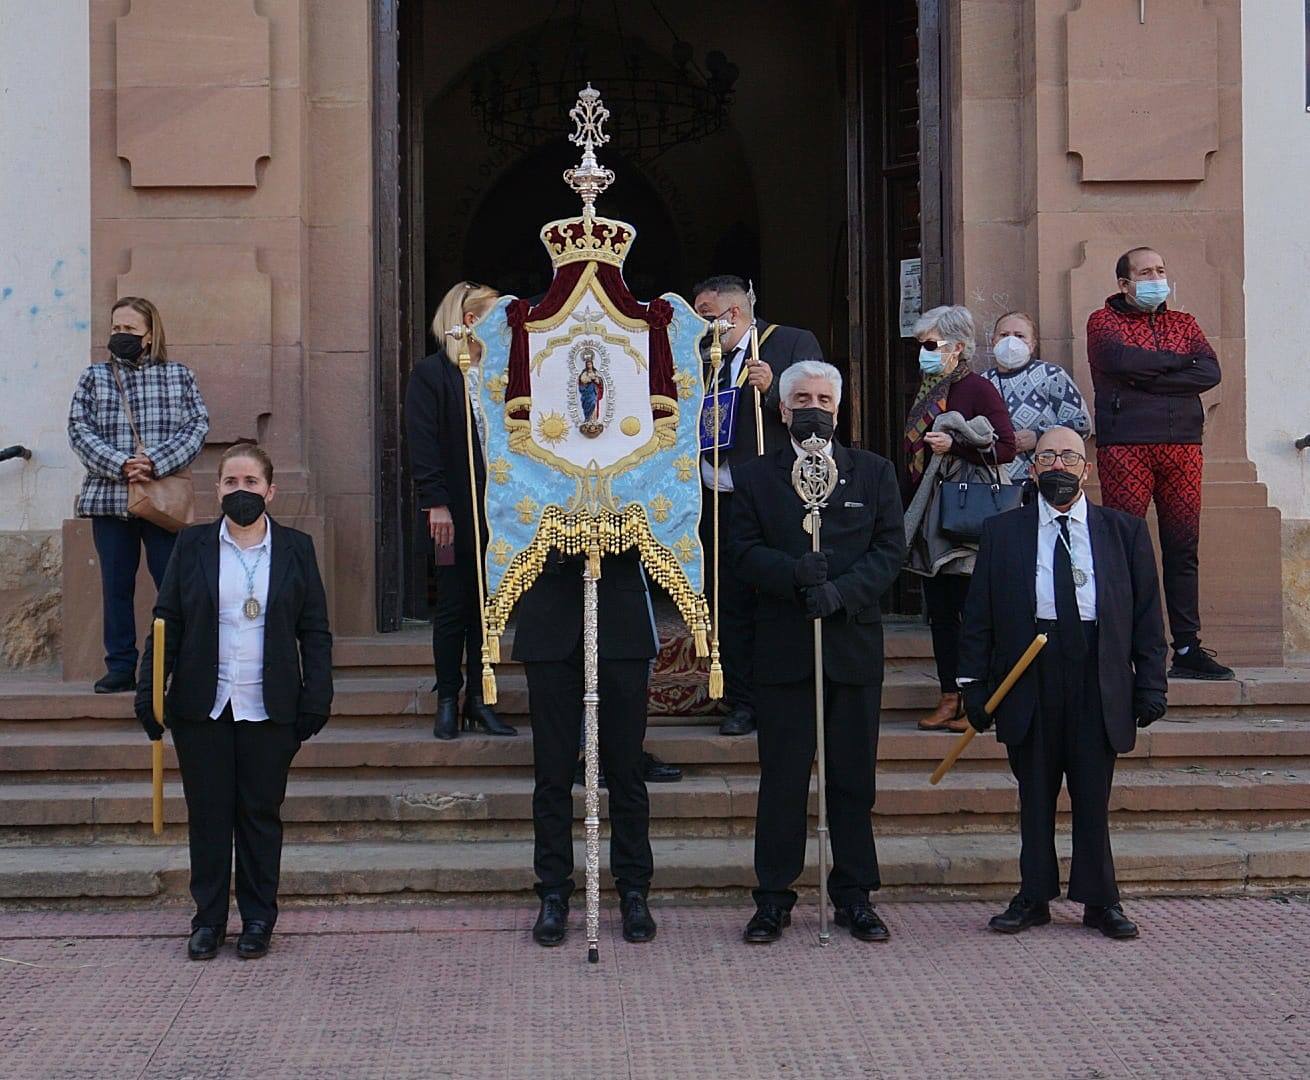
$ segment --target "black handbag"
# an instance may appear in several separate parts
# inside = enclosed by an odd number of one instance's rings
[[[938,494],[940,501],[940,530],[947,537],[957,542],[975,543],[980,539],[984,522],[991,516],[1019,507],[1022,499],[1022,485],[1002,484],[999,466],[992,451],[990,466],[986,462],[987,453],[983,452],[984,465],[992,476],[988,482],[967,481],[957,482],[946,480],[941,482]]]

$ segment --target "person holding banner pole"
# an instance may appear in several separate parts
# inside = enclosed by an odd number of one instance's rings
[[[817,678],[822,695],[825,742],[826,800],[834,861],[827,881],[838,923],[861,941],[886,941],[890,934],[869,900],[880,881],[871,818],[884,661],[880,601],[899,573],[906,552],[899,486],[892,463],[873,453],[843,446],[833,438],[841,392],[841,373],[819,360],[791,364],[781,377],[782,412],[790,437],[788,445],[736,469],[730,546],[738,575],[758,591],[754,633],[760,779],[755,839],[756,911],[745,929],[746,942],[763,944],[779,940],[797,897],[793,887],[804,869],[811,770],[816,759]],[[793,486],[793,470],[808,438],[826,443],[838,476],[821,514],[821,550],[813,551],[806,504]],[[821,663],[816,666],[813,620],[822,620]]]
[[[777,378],[794,362],[824,359],[817,337],[809,330],[767,323],[755,316],[754,291],[746,280],[735,275],[716,275],[695,285],[693,302],[697,313],[710,322],[721,321],[729,327],[721,336],[722,360],[717,385],[710,386],[709,334],[701,341],[707,390],[737,397],[741,406],[728,409],[728,429],[719,443],[720,462],[716,471],[707,447],[701,458],[702,501],[706,506],[717,489],[724,528],[732,515],[733,471],[753,459],[790,446],[781,416]],[[722,568],[719,585],[722,617],[719,636],[728,712],[719,729],[722,735],[745,735],[756,729],[751,661],[755,589],[740,580],[728,564],[726,544],[720,548]],[[700,536],[707,554],[719,546],[711,515],[702,516]]]
[[[265,511],[275,496],[272,461],[259,446],[237,443],[222,455],[217,486],[224,515],[217,521],[193,526],[180,533],[161,586],[154,617],[163,623],[165,707],[187,803],[191,893],[196,905],[187,952],[192,960],[212,959],[225,939],[234,844],[236,856],[236,897],[243,924],[236,955],[245,960],[265,956],[276,919],[282,843],[281,809],[291,762],[303,742],[318,733],[327,722],[333,695],[331,638],[326,598],[311,537],[278,523]],[[147,637],[137,681],[135,713],[151,740],[163,737],[154,715],[156,634]]]
[[[1018,784],[1021,834],[1020,889],[1005,912],[989,920],[991,930],[1011,934],[1050,922],[1049,901],[1061,894],[1055,843],[1055,818],[1062,781],[1067,781],[1072,813],[1072,860],[1068,898],[1084,905],[1083,924],[1115,940],[1137,937],[1138,929],[1121,907],[1110,842],[1108,805],[1116,757],[1133,749],[1137,729],[1157,721],[1166,712],[1165,642],[1155,561],[1145,522],[1128,514],[1091,504],[1082,490],[1091,469],[1082,438],[1070,428],[1052,427],[1038,439],[1032,471],[1039,497],[1021,508],[987,519],[965,607],[959,654],[959,677],[968,723],[981,732],[995,723]],[[988,697],[1040,634],[1048,641],[990,715]]]

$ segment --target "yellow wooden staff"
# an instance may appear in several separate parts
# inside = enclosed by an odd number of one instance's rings
[[[989,715],[993,714],[1003,700],[1030,665],[1047,642],[1047,634],[1038,634],[987,702],[985,708]],[[976,730],[970,725],[930,777],[931,784],[936,785],[953,766],[975,736]]]
[[[165,654],[165,624],[163,619],[157,617],[153,622],[153,712],[156,723],[163,727],[165,723],[165,710],[164,706],[165,686],[164,666]],[[152,821],[154,836],[163,835],[163,740],[162,736],[152,742]]]

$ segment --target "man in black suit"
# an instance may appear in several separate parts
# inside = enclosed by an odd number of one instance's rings
[[[1067,778],[1073,821],[1073,855],[1067,896],[1084,904],[1084,924],[1116,940],[1137,937],[1138,929],[1123,913],[1116,884],[1108,821],[1108,804],[1116,755],[1133,749],[1137,731],[1163,716],[1166,708],[1165,643],[1155,562],[1145,522],[1128,514],[1091,504],[1081,490],[1090,468],[1081,436],[1066,427],[1050,428],[1037,443],[1032,473],[1040,493],[1028,506],[987,520],[965,609],[960,647],[960,682],[969,723],[982,732],[995,721],[1020,790],[1021,888],[1006,911],[988,923],[997,932],[1014,933],[1050,922],[1049,901],[1060,894],[1059,867],[1055,849],[1055,815],[1062,779]],[[1048,635],[1048,644],[991,717],[984,708],[989,695],[1040,631]]]
[[[565,557],[552,552],[541,575],[519,602],[512,658],[525,664],[533,738],[535,782],[533,804],[535,845],[534,862],[541,908],[532,935],[543,946],[559,945],[566,936],[569,898],[573,890],[572,787],[584,709],[583,610],[583,556]],[[649,804],[643,772],[642,747],[646,726],[649,667],[658,650],[645,576],[635,550],[603,558],[598,588],[599,690],[599,757],[607,780],[611,842],[611,870],[620,896],[624,938],[637,944],[653,940],[657,929],[646,900],[654,868],[649,836]]]
[[[703,506],[700,534],[707,556],[707,590],[712,589],[712,554],[716,544],[710,502],[714,488],[720,492],[720,520],[726,524],[733,514],[734,470],[757,457],[757,431],[754,404],[754,390],[760,390],[765,456],[790,445],[780,410],[779,377],[791,364],[803,360],[824,360],[821,346],[812,331],[768,323],[755,317],[753,295],[744,279],[734,275],[717,275],[697,284],[694,291],[694,309],[706,320],[725,319],[735,327],[720,339],[723,352],[718,387],[710,387],[709,334],[701,341],[707,389],[740,388],[731,449],[720,449],[720,468],[716,477],[710,454],[702,457],[701,470]],[[754,588],[740,580],[728,564],[726,545],[720,548],[720,616],[719,637],[725,680],[725,700],[730,710],[720,727],[721,735],[746,735],[756,728],[753,702],[752,651]],[[751,326],[757,327],[759,338],[759,363],[750,362]]]
[[[839,481],[822,514],[821,552],[811,552],[811,537],[804,529],[805,508],[791,483],[801,441],[813,434],[831,440],[841,393],[840,372],[822,361],[803,361],[789,367],[781,378],[782,415],[791,436],[786,445],[737,469],[731,545],[737,573],[758,590],[753,648],[758,696],[760,781],[755,838],[756,910],[745,931],[746,942],[765,943],[779,939],[797,895],[791,887],[804,867],[810,775],[816,751],[813,619],[823,619],[823,662],[828,810],[834,861],[828,884],[839,922],[861,941],[886,941],[888,930],[868,900],[880,881],[871,823],[883,664],[880,600],[899,573],[905,554],[901,501],[894,466],[879,455],[829,442]]]
[[[177,754],[188,812],[192,896],[196,905],[188,954],[194,960],[211,959],[224,940],[235,839],[237,904],[244,923],[237,954],[247,960],[265,955],[276,919],[282,836],[280,815],[290,764],[301,744],[326,724],[333,695],[331,638],[327,604],[311,537],[279,524],[264,511],[275,495],[272,463],[260,447],[237,443],[222,456],[218,488],[224,513],[217,522],[190,527],[179,534],[159,592],[154,615],[165,622],[166,714]],[[152,710],[154,645],[146,636],[135,701],[136,715],[152,741],[163,736]]]

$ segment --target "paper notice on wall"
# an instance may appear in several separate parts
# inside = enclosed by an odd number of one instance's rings
[[[899,324],[901,337],[912,337],[915,323],[922,312],[922,289],[921,258],[900,260],[900,285]]]

